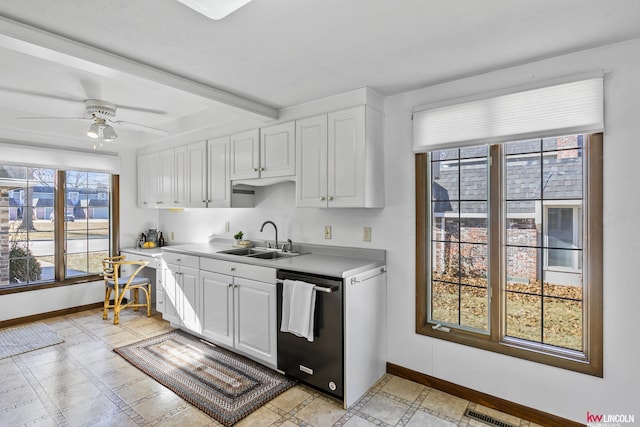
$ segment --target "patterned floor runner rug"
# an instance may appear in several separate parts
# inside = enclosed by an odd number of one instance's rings
[[[0,330],[0,359],[10,357],[31,351],[51,346],[63,342],[56,332],[52,330],[46,325],[42,323],[34,323],[3,329]]]
[[[174,331],[113,350],[132,364],[223,425],[230,426],[246,416],[292,386],[295,382],[278,373],[251,360],[214,345],[205,342],[182,331]]]

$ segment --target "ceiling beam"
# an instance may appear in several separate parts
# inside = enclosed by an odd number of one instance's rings
[[[0,46],[18,52],[107,77],[129,79],[135,77],[189,93],[239,110],[263,120],[272,120],[278,118],[278,109],[233,94],[203,83],[97,48],[11,19],[0,15]]]

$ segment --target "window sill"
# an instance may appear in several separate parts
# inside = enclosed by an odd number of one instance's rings
[[[448,332],[433,329],[431,324],[416,326],[416,333],[422,335],[506,355],[547,365],[582,373],[599,377],[603,377],[603,368],[590,361],[584,353],[578,351],[543,345],[515,338],[506,337],[501,341],[493,341],[489,336],[462,330],[452,329]]]
[[[98,281],[102,281],[103,279],[101,275],[95,274],[97,275],[84,276],[76,278],[67,279],[63,281],[32,284],[11,284],[0,287],[0,295],[2,295],[46,289],[67,286]]]

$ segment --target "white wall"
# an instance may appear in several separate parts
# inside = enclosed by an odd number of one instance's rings
[[[206,241],[209,234],[231,235],[242,229],[253,240],[274,239],[271,226],[262,234],[258,230],[264,220],[276,221],[280,240],[288,238],[301,242],[386,249],[388,270],[388,360],[393,363],[477,390],[584,423],[586,413],[638,413],[640,366],[637,356],[640,318],[636,303],[640,298],[640,290],[632,267],[637,261],[639,235],[634,221],[640,205],[633,182],[640,182],[640,169],[635,164],[640,155],[635,126],[640,114],[640,40],[551,59],[389,97],[385,104],[385,183],[386,201],[384,209],[295,209],[294,184],[286,183],[256,190],[256,207],[252,209],[194,209],[181,212],[159,212],[159,228],[169,236],[172,230],[176,239],[168,244]],[[415,334],[414,169],[413,165],[411,111],[416,106],[595,70],[605,70],[605,112],[606,118],[604,172],[605,235],[604,240],[604,336],[605,367],[602,379],[434,339]],[[373,227],[372,242],[362,242],[362,226]],[[333,240],[323,239],[324,224],[333,227]],[[231,231],[224,233],[224,221],[230,221]]]

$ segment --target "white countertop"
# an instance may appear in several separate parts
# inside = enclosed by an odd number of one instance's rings
[[[161,248],[155,247],[157,248],[151,248],[147,249],[141,248],[130,247],[128,248],[123,248],[119,250],[122,252],[126,252],[131,253],[142,256],[146,256],[156,258],[162,257],[162,252]]]
[[[320,245],[296,245],[294,250],[303,252],[299,255],[286,258],[269,260],[218,253],[220,251],[232,249],[232,244],[223,242],[212,242],[166,246],[161,248],[146,249],[134,248],[123,248],[122,251],[153,257],[160,257],[163,251],[180,253],[197,256],[275,268],[342,278],[349,277],[385,265],[385,251],[368,249],[336,247]]]

